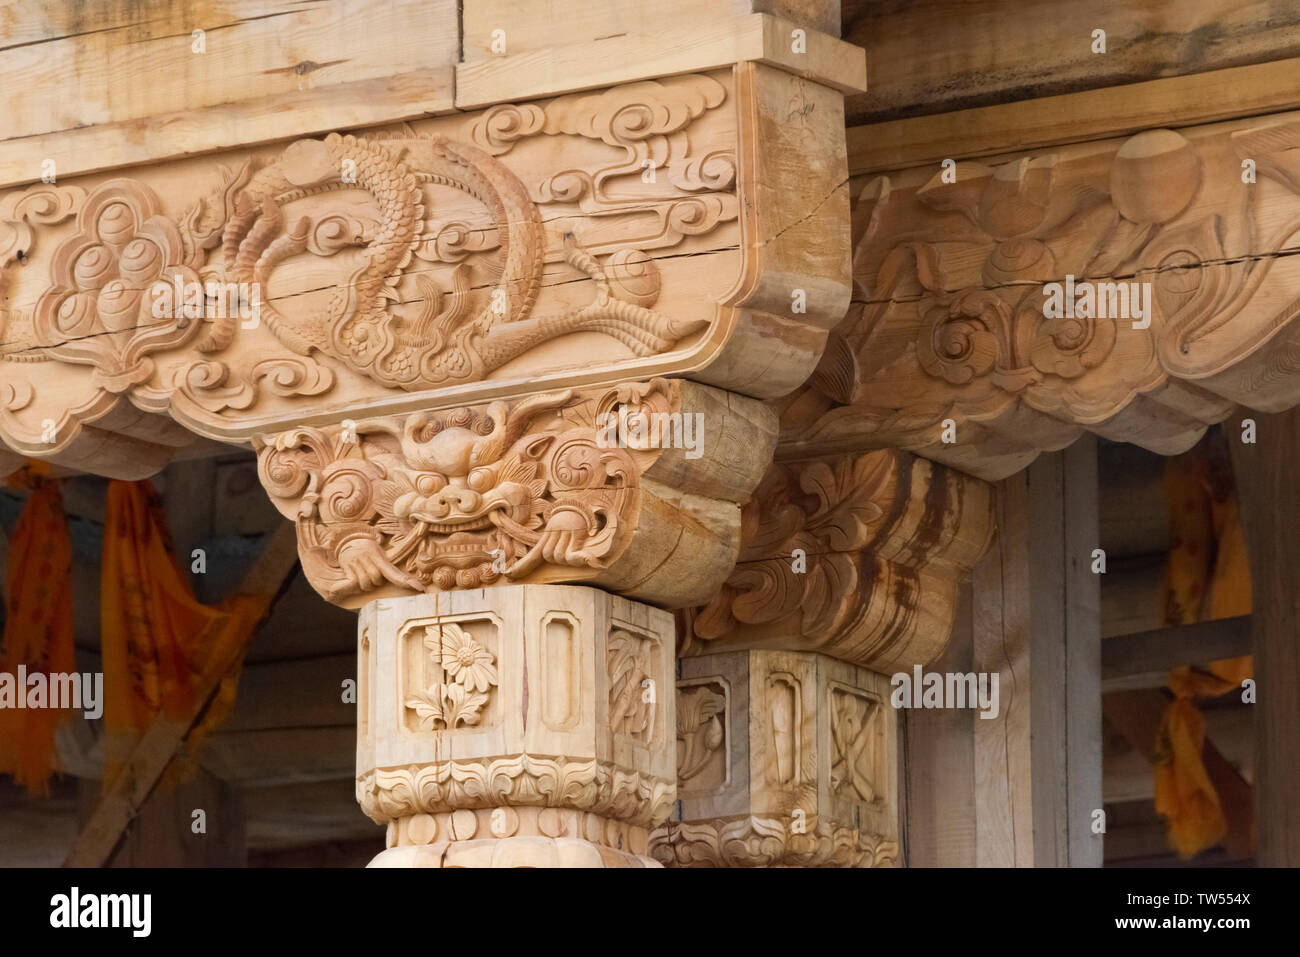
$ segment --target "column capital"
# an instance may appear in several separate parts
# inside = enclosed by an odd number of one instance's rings
[[[734,564],[740,542],[741,506],[764,472],[775,441],[775,416],[765,404],[683,380],[657,379],[602,389],[567,390],[435,412],[378,417],[322,428],[304,427],[257,439],[260,478],[276,506],[297,525],[303,569],[314,587],[329,600],[351,608],[387,596],[515,583],[583,582],[670,608],[703,601],[719,586]]]
[[[927,663],[942,653],[951,633],[959,586],[990,544],[995,527],[991,486],[955,470],[894,449],[773,464],[744,510],[739,561],[725,583],[705,605],[684,612],[680,652],[684,655],[710,654],[729,647],[815,651],[884,673]]]

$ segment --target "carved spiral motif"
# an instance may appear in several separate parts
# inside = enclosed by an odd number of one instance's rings
[[[1050,248],[1038,239],[1019,238],[999,242],[990,253],[983,270],[983,278],[988,285],[1005,284],[1015,281],[1033,280],[1045,282],[1051,280],[1055,274],[1055,258]]]
[[[371,489],[375,477],[373,468],[358,467],[345,462],[337,462],[331,464],[323,473],[324,484],[322,489],[320,507],[322,519],[327,523],[343,523],[363,520],[368,517],[373,507]]]
[[[601,451],[595,447],[590,436],[585,435],[567,440],[558,445],[551,459],[551,471],[557,488],[568,490],[599,487],[607,480],[607,474],[602,459]]]
[[[633,249],[620,249],[611,255],[606,266],[606,272],[613,294],[623,300],[642,307],[649,307],[657,301],[660,293],[662,280],[659,268],[647,253]]]
[[[1004,302],[994,294],[980,290],[955,296],[949,304],[938,303],[925,312],[922,331],[918,341],[918,359],[926,372],[954,384],[962,384],[989,373],[998,358],[1000,342],[1011,327],[1010,311]]]
[[[306,490],[313,470],[319,467],[319,462],[303,455],[299,449],[292,447],[286,442],[285,447],[268,449],[259,458],[259,478],[269,494],[280,497],[296,498]]]

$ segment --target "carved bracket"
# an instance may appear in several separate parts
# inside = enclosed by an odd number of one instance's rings
[[[931,661],[943,651],[951,632],[958,586],[987,548],[995,529],[991,489],[986,483],[903,452],[884,450],[854,456],[773,465],[743,513],[740,560],[728,580],[705,606],[684,612],[680,654],[710,654],[727,647],[813,650],[884,673]]]
[[[806,386],[782,402],[782,446],[792,455],[895,445],[993,480],[1017,471],[1041,451],[1065,447],[1084,430],[1167,454],[1181,452],[1238,404],[1273,412],[1300,402],[1300,255],[1300,117],[1291,116],[1141,133],[1130,138],[1010,157],[992,164],[960,163],[950,170],[917,169],[859,184],[854,215],[856,300],[830,340],[819,368]]]
[[[597,390],[568,390],[440,412],[380,417],[324,428],[305,427],[255,439],[262,482],[278,508],[297,523],[302,567],[315,588],[328,599],[351,608],[383,596],[530,582],[586,582],[669,607],[704,600],[733,567],[740,539],[740,507],[761,475],[775,442],[775,417],[764,404],[680,380],[656,379]]]

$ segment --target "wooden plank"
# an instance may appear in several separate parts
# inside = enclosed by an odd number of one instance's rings
[[[228,650],[224,659],[210,661],[195,690],[194,703],[188,715],[179,720],[156,719],[144,733],[127,763],[110,786],[89,818],[65,860],[65,866],[100,866],[110,857],[130,822],[144,805],[164,771],[217,690],[221,681],[242,658],[243,648]],[[273,533],[239,589],[241,594],[275,595],[297,563],[296,528],[286,523]]]
[[[999,713],[995,719],[974,719],[978,863],[983,866],[1033,866],[1031,726],[1032,688],[1029,665],[1029,579],[1028,556],[1030,537],[1026,479],[1022,473],[999,484],[995,497],[998,537],[987,557],[973,570],[974,671],[999,675]]]
[[[972,723],[977,723],[971,710],[947,709],[911,709],[900,712],[904,742],[902,770],[904,781],[903,819],[899,831],[905,835],[906,864],[910,867],[970,867],[976,864],[975,801],[975,755]],[[968,672],[972,669],[973,645],[970,585],[965,585],[959,598],[952,637],[942,657],[929,666],[929,670],[944,672]]]
[[[1160,679],[1155,685],[1125,683],[1125,679],[1154,677],[1166,680],[1169,669],[1183,665],[1203,663],[1250,654],[1252,647],[1250,616],[1240,616],[1142,632],[1135,634],[1108,638],[1102,642],[1102,687],[1104,692],[1118,690],[1122,687],[1159,687],[1166,682]]]
[[[971,579],[975,596],[975,671],[999,675],[999,717],[975,721],[978,864],[991,866],[1101,866],[1102,842],[1092,831],[1093,812],[1102,807],[1100,684],[1100,577],[1091,572],[1091,552],[1098,542],[1096,440],[1086,436],[1064,452],[1040,456],[1027,472],[1004,481],[998,486],[999,540]]]
[[[1235,425],[1229,441],[1252,576],[1253,596],[1252,624],[1256,689],[1256,730],[1258,863],[1263,866],[1300,866],[1300,765],[1300,645],[1300,591],[1295,586],[1300,563],[1300,542],[1295,533],[1300,520],[1300,409],[1273,415],[1255,414],[1256,442],[1244,444]]]
[[[0,52],[15,47],[40,44],[58,40],[129,28],[134,36],[156,36],[187,34],[196,26],[208,29],[232,25],[242,20],[279,15],[299,9],[302,5],[294,0],[184,0],[134,0],[128,3],[51,3],[46,0],[8,0],[0,20]]]
[[[1064,743],[1067,856],[1058,862],[1072,866],[1102,866],[1103,841],[1092,830],[1094,810],[1102,809],[1100,576],[1092,571],[1092,554],[1099,542],[1097,450],[1095,437],[1085,437],[1062,453],[1063,480],[1059,500],[1065,530],[1063,564],[1064,585],[1062,618],[1065,670],[1060,677],[1066,732]],[[1060,706],[1040,700],[1039,704],[1053,707],[1059,716]],[[1053,805],[1050,813],[1056,813],[1062,805]]]
[[[502,43],[507,55],[556,46],[584,43],[617,36],[645,38],[662,34],[665,24],[679,24],[688,20],[702,29],[754,13],[767,13],[837,37],[841,34],[838,0],[708,0],[659,0],[651,5],[641,0],[528,0],[466,0],[462,5],[462,62],[477,62],[500,57]]]
[[[367,0],[327,0],[319,3],[299,4],[245,18],[212,22],[195,15],[160,21],[158,30],[128,26],[0,49],[0,76],[8,90],[21,90],[23,95],[10,97],[0,123],[0,141],[101,124],[115,123],[304,91],[317,91],[342,83],[372,80],[455,63],[458,44],[457,8],[454,0],[411,0],[407,3],[377,6]],[[200,40],[191,39],[194,30],[205,30]]]
[[[225,150],[238,145],[257,145],[283,139],[413,119],[452,111],[452,70],[450,66],[413,71],[380,78],[254,98],[234,103],[189,109],[0,141],[0,189],[40,181],[42,161],[53,158],[59,178]]]
[[[796,24],[763,13],[721,21],[673,25],[652,35],[622,35],[562,46],[552,46],[456,66],[456,107],[469,110],[497,102],[555,95],[649,78],[715,69],[751,60],[768,64],[845,92],[866,88],[866,67],[862,49],[817,32],[806,33],[806,52],[793,52],[791,36]]]
[[[1031,97],[1041,97],[1135,81],[1204,72],[1300,55],[1300,7],[1289,0],[1126,0],[1121,4],[1108,0],[933,0],[923,3],[844,1],[844,37],[866,48],[871,66],[871,91],[849,102],[851,115],[865,119],[948,111]],[[1093,31],[1100,28],[1106,33],[1105,53],[1093,52]]]
[[[1294,80],[1300,70],[1300,57],[1277,61],[968,109],[849,127],[847,133],[850,172],[854,175],[938,164],[945,158],[972,158],[1127,135],[1154,127],[1180,127],[1285,111],[1300,108],[1300,88]]]

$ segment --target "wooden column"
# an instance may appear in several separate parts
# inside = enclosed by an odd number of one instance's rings
[[[1263,866],[1300,866],[1300,702],[1300,591],[1297,587],[1300,553],[1296,530],[1300,514],[1300,490],[1296,479],[1300,466],[1300,413],[1293,410],[1277,415],[1255,415],[1256,443],[1243,444],[1237,424],[1227,425],[1253,582],[1252,624],[1257,701],[1255,715],[1257,819],[1258,825],[1257,862]]]
[[[976,862],[974,728],[981,723],[971,710],[946,709],[905,711],[900,720],[901,756],[904,786],[901,829],[905,836],[903,851],[905,863],[911,867],[972,867]],[[973,641],[971,605],[971,587],[969,583],[962,588],[949,645],[943,656],[928,667],[937,672],[968,672],[972,670]]]
[[[996,719],[975,721],[976,864],[992,866],[1101,866],[1102,838],[1092,832],[1093,812],[1101,807],[1100,578],[1091,571],[1093,549],[1098,547],[1096,441],[1086,437],[1063,452],[1040,457],[1027,472],[999,483],[997,497],[999,537],[989,557],[973,571],[974,670],[999,673],[1001,708]]]

